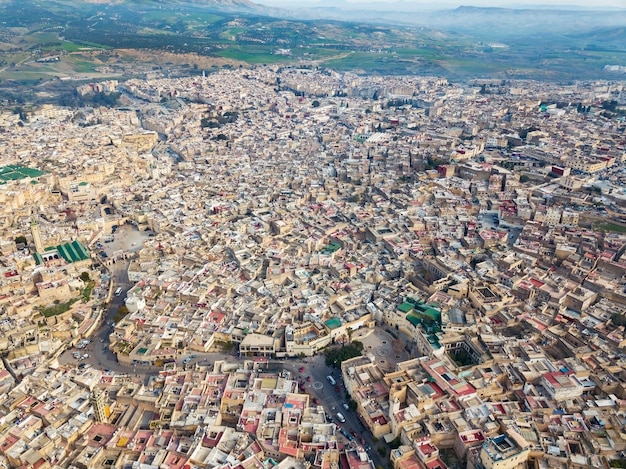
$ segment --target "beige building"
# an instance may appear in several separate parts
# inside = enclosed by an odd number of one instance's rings
[[[274,356],[279,349],[280,345],[280,341],[279,339],[261,334],[252,333],[245,336],[239,346],[239,351],[241,356],[247,356],[270,357]]]
[[[514,438],[507,434],[502,434],[489,439],[484,443],[480,452],[480,461],[485,469],[514,469],[519,467],[523,467],[528,458],[529,450],[529,444],[523,440],[522,436],[516,435],[520,438]]]
[[[581,178],[569,175],[567,176],[561,177],[559,181],[559,185],[563,188],[569,191],[575,191],[581,188],[585,181]]]
[[[296,327],[291,326],[287,326],[285,330],[285,354],[288,356],[313,356],[317,354],[319,350],[331,344],[332,337],[325,328],[318,323],[309,322]]]

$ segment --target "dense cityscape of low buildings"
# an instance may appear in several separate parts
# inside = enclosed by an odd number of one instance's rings
[[[264,363],[318,356],[326,348],[352,342],[354,334],[379,328],[400,339],[410,359],[390,365],[372,352],[340,363],[342,384],[363,426],[380,442],[392,443],[387,464],[396,469],[447,467],[440,451],[451,451],[469,468],[513,468],[604,467],[626,455],[626,135],[624,83],[584,82],[565,85],[487,80],[458,84],[434,77],[371,77],[306,68],[263,66],[179,79],[128,80],[79,86],[79,94],[120,91],[122,106],[73,109],[46,106],[25,116],[0,112],[0,326],[0,350],[4,352],[0,376],[0,467],[66,468],[310,467],[363,469],[375,466],[373,451],[328,417],[329,409],[304,389],[297,373],[264,369]],[[133,375],[63,360],[66,350],[81,348],[104,322],[118,284],[110,272],[122,266],[127,283],[124,314],[110,327],[106,344],[119,365],[152,372]],[[151,234],[140,249],[104,254],[103,247],[125,223]],[[183,357],[229,352],[230,359],[179,363]]]

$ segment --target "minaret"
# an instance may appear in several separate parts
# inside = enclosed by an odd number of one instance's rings
[[[35,218],[31,218],[31,224],[30,226],[36,252],[42,253],[44,250],[44,248],[41,236],[40,228],[38,223]]]
[[[90,402],[93,406],[95,419],[99,422],[107,422],[106,408],[105,397],[105,392],[98,388],[94,388],[90,397]]]

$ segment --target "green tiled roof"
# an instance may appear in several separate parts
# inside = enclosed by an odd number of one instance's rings
[[[413,314],[408,314],[406,317],[406,318],[412,325],[416,327],[420,324],[421,324],[422,320],[420,317]]]
[[[331,254],[341,249],[341,245],[337,243],[330,243],[323,248],[322,253],[325,254]]]
[[[8,165],[0,167],[0,181],[4,182],[24,179],[27,178],[33,178],[41,176],[45,174],[45,173],[39,170],[32,168],[25,167],[20,165]]]
[[[51,246],[44,249],[44,253],[46,251],[57,250],[59,254],[66,262],[71,263],[77,262],[89,259],[89,254],[85,247],[78,241],[72,241],[72,242],[63,244],[55,247]],[[43,259],[40,253],[35,253],[34,256],[37,264],[43,263]]]
[[[76,262],[88,259],[89,256],[86,250],[79,241],[73,241],[73,242],[64,244],[57,247],[60,254],[68,263]]]
[[[333,318],[329,319],[325,322],[326,326],[330,328],[330,329],[334,329],[340,327],[341,325],[342,324],[340,319],[338,318]]]

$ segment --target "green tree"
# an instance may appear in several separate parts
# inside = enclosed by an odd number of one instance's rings
[[[401,445],[401,440],[399,436],[395,438],[391,441],[390,445],[391,449],[396,449],[400,447]]]
[[[90,276],[88,272],[86,271],[85,271],[80,274],[80,279],[86,283],[91,281]]]
[[[340,368],[342,362],[362,355],[363,345],[360,341],[354,341],[353,343],[340,347],[327,348],[324,352],[325,356],[325,362],[327,366],[331,366],[336,368]]]
[[[618,313],[614,313],[611,317],[611,321],[613,325],[617,327],[626,326],[626,316],[623,315]]]
[[[129,312],[128,308],[124,305],[120,305],[118,308],[116,313],[113,319],[116,324],[118,322],[126,316]]]

